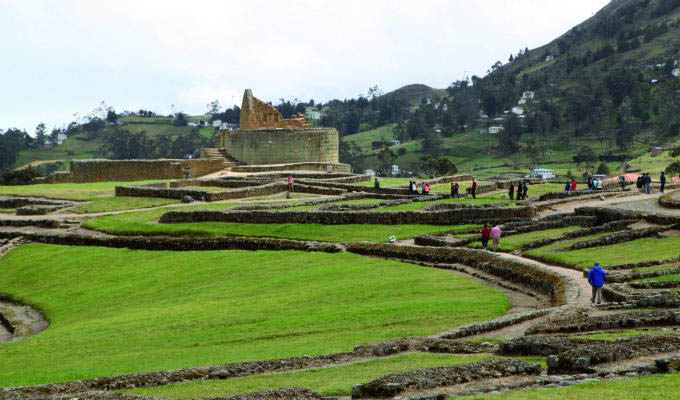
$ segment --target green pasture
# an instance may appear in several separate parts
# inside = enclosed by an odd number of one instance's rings
[[[560,237],[565,233],[580,229],[580,226],[571,226],[524,233],[520,234],[510,235],[506,237],[501,237],[500,244],[502,251],[513,251],[518,249],[525,245],[538,240],[546,238],[555,238]],[[470,247],[477,248],[481,248],[481,242],[476,241],[469,244]],[[491,248],[491,241],[489,245]]]
[[[468,397],[471,400],[591,400],[599,398],[614,398],[618,400],[663,400],[676,399],[680,388],[680,376],[676,374],[666,374],[662,375],[653,375],[641,377],[585,383],[566,387],[555,387],[509,392],[498,394],[492,394]]]
[[[125,182],[106,182],[84,183],[66,183],[44,184],[25,185],[9,186],[0,186],[0,195],[10,195],[25,196],[46,197],[48,198],[81,201],[88,201],[93,200],[99,197],[110,197],[114,195],[116,186],[127,185],[134,185],[159,182],[164,182],[164,180],[149,180],[145,181]]]
[[[69,211],[74,213],[83,214],[118,211],[137,209],[147,208],[180,203],[180,200],[159,198],[139,197],[99,197],[94,199],[90,202],[70,209]]]
[[[430,335],[456,326],[488,320],[504,314],[510,303],[502,292],[445,271],[344,253],[331,254],[289,251],[149,251],[95,247],[30,244],[12,250],[0,262],[1,293],[43,310],[51,325],[37,336],[0,345],[0,386],[31,385],[130,373],[244,361],[349,351],[357,344],[415,335]]]

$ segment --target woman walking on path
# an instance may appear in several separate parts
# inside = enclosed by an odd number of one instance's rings
[[[491,230],[486,223],[483,227],[481,230],[481,241],[482,247],[484,250],[488,250],[488,242],[490,238]]]
[[[519,182],[517,186],[517,191],[516,200],[522,200],[522,195],[523,197],[522,190],[523,190],[522,186],[522,182]]]
[[[577,183],[575,179],[572,179],[571,184],[571,191],[576,191],[577,187]]]
[[[287,179],[288,186],[288,190],[289,192],[293,192],[294,186],[294,181],[292,175],[289,175]]]
[[[473,199],[477,199],[476,198],[477,182],[476,181],[474,177],[473,177],[471,189],[471,192]]]
[[[509,191],[508,195],[510,200],[513,200],[514,196],[515,187],[513,182],[510,183]]]
[[[500,239],[502,235],[502,232],[500,228],[495,224],[494,224],[492,230],[491,228],[490,236],[492,240],[493,244],[493,251],[496,252],[500,247]]]

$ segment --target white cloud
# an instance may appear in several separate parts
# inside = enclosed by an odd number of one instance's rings
[[[140,1],[66,0],[55,2],[29,0],[0,2],[0,54],[6,55],[0,65],[0,126],[32,127],[44,119],[50,124],[65,123],[75,111],[86,112],[103,99],[119,110],[142,107],[168,113],[172,104],[187,112],[204,112],[206,103],[218,97],[222,104],[239,103],[243,88],[253,88],[255,95],[269,101],[285,98],[328,100],[355,96],[375,84],[388,91],[413,82],[443,87],[466,74],[483,74],[491,64],[524,47],[534,48],[552,40],[606,4],[607,0],[575,0],[568,2],[536,0],[487,0],[483,2],[431,0],[411,1],[363,0],[325,1],[312,0],[284,1]]]

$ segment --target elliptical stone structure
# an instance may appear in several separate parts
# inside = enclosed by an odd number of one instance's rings
[[[240,129],[236,131],[221,130],[215,133],[215,143],[221,153],[238,162],[254,166],[278,164],[287,167],[299,164],[300,168],[291,169],[307,169],[312,164],[319,164],[310,169],[324,170],[328,164],[337,172],[350,170],[348,165],[339,163],[339,134],[334,128],[312,128],[303,114],[298,114],[286,120],[276,108],[254,97],[250,89],[245,89],[240,116]]]

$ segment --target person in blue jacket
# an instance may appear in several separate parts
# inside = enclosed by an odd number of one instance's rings
[[[568,182],[565,184],[565,188],[564,191],[566,192],[570,192],[571,188],[571,186],[570,182]]]
[[[594,266],[591,269],[588,274],[588,281],[592,288],[592,293],[591,302],[595,304],[602,304],[602,288],[606,279],[606,272],[600,267],[599,263],[596,262]]]

